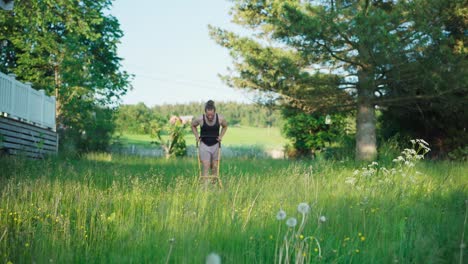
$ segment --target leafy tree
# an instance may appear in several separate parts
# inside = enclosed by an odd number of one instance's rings
[[[139,103],[136,105],[124,105],[120,106],[117,112],[116,121],[117,129],[120,133],[125,132],[136,134],[150,134],[151,129],[153,121],[158,122],[162,122],[163,118],[156,113],[151,111],[144,103]]]
[[[153,106],[151,109],[142,103],[134,105],[122,105],[118,108],[116,120],[117,124],[117,131],[121,132],[141,134],[150,134],[151,121],[164,122],[174,115],[190,115],[195,116],[203,113],[203,104],[199,103],[178,104],[172,105],[168,104]],[[232,102],[217,102],[217,106],[218,112],[222,113],[228,121],[230,126],[241,125],[259,127],[281,127],[282,123],[281,114],[279,110],[270,108],[255,104],[248,104]]]
[[[398,82],[403,83],[412,79],[414,71],[403,67],[410,62],[419,61],[427,49],[435,45],[439,39],[444,38],[443,28],[437,16],[437,12],[443,9],[443,3],[448,1],[423,0],[407,1],[364,0],[358,1],[336,0],[322,1],[274,0],[236,0],[232,9],[233,21],[254,31],[250,37],[243,36],[218,28],[210,27],[211,36],[221,45],[229,49],[234,61],[234,73],[223,78],[231,86],[276,93],[280,95],[279,99],[285,104],[296,106],[308,112],[356,110],[356,159],[371,160],[376,157],[376,127],[375,106],[395,105],[404,98],[390,97],[392,89],[400,89],[390,84],[396,81],[393,77],[398,75]],[[446,95],[438,93],[431,96],[438,97]],[[408,100],[418,100],[412,94]]]
[[[409,100],[402,100],[398,103],[382,109],[383,114],[381,118],[383,125],[382,134],[386,139],[397,134],[406,138],[422,138],[431,143],[432,150],[429,155],[441,157],[445,157],[452,152],[460,153],[457,157],[466,159],[466,154],[462,154],[468,146],[468,137],[466,133],[466,126],[468,122],[468,115],[466,115],[466,102],[468,102],[468,61],[466,60],[467,52],[466,48],[468,39],[465,32],[468,26],[466,1],[441,1],[436,15],[444,25],[444,37],[439,39],[431,48],[424,50],[424,55],[422,59],[404,65],[406,72],[412,70],[414,78],[406,82],[403,87],[398,81],[401,79],[396,71],[391,78],[396,80],[389,84],[393,87],[389,92],[392,97],[401,98],[418,97],[419,101]]]
[[[5,44],[2,48],[0,62],[3,71],[15,73],[19,79],[32,82],[35,89],[44,89],[48,94],[56,97],[56,112],[58,128],[62,135],[66,133],[77,134],[77,118],[86,116],[83,111],[92,111],[89,102],[92,101],[95,107],[101,108],[115,103],[129,88],[129,76],[126,72],[121,70],[120,59],[117,55],[117,44],[122,35],[117,19],[107,13],[113,1],[105,0],[82,0],[78,1],[68,0],[46,0],[26,1],[17,0],[15,4],[14,10],[9,12],[0,12],[0,39]]]

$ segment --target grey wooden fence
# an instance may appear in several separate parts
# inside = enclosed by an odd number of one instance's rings
[[[11,118],[0,116],[0,149],[3,154],[18,155],[23,155],[32,158],[43,158],[45,155],[56,154],[58,150],[58,136],[56,132],[17,120]]]

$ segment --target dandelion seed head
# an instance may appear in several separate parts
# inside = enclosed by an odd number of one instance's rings
[[[279,220],[280,221],[285,219],[286,217],[286,213],[285,211],[281,209],[282,210],[279,210],[276,216],[277,220]]]
[[[322,216],[319,217],[319,221],[323,223],[326,222],[327,218],[326,217],[322,215]]]
[[[288,227],[292,227],[291,228],[296,226],[297,224],[297,219],[293,217],[289,218],[286,222],[286,224]]]
[[[299,204],[297,209],[300,213],[305,214],[306,214],[310,212],[310,206],[306,203],[302,202],[304,203],[301,203]]]
[[[210,253],[207,257],[206,260],[206,264],[221,264],[221,258],[218,254],[214,253]]]

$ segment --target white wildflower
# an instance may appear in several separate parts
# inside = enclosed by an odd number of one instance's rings
[[[356,178],[352,177],[347,177],[345,181],[345,183],[353,185],[355,185],[356,181],[357,181]]]
[[[301,203],[299,204],[297,209],[298,211],[299,212],[303,214],[305,214],[309,213],[310,209],[310,206],[306,203],[302,202],[304,203]]]
[[[429,143],[422,139],[419,139],[421,143],[422,143],[427,146],[429,146]]]
[[[295,227],[297,224],[297,219],[293,217],[289,218],[286,222],[287,226],[293,228],[291,227]]]
[[[353,173],[354,176],[358,175],[360,171],[359,170],[355,170]]]
[[[325,220],[327,220],[325,216],[323,216],[323,215],[319,217],[319,221],[323,223],[327,221]]]
[[[282,210],[279,210],[276,216],[277,220],[284,220],[286,217],[286,213],[285,211],[281,209]]]
[[[382,167],[382,172],[386,175],[390,174],[390,171],[387,171],[389,170],[384,167]]]

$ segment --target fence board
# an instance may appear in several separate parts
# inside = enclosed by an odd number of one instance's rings
[[[48,155],[49,154],[43,153],[31,152],[29,151],[13,149],[8,149],[8,151],[7,153],[11,155],[20,156],[24,155],[25,157],[37,159],[41,159],[45,156],[43,155]]]
[[[32,132],[34,136],[39,136],[41,133],[48,136],[51,136],[51,138],[55,138],[56,134],[56,132],[42,128],[16,120],[9,118],[0,117],[0,124],[5,124],[5,127],[10,127],[10,128],[15,130],[16,131],[20,129],[20,128],[24,128],[26,132],[20,132],[23,133],[32,134],[29,132]],[[11,126],[13,126],[16,128],[11,128]]]
[[[37,142],[38,137],[32,137],[31,135],[27,135],[20,133],[18,133],[14,131],[6,130],[0,127],[0,134],[2,134],[4,136],[14,137],[17,138],[33,142]],[[56,143],[56,139],[52,139],[43,137],[43,138],[40,139],[45,143],[43,144],[50,146],[55,147]]]
[[[44,140],[56,142],[56,135],[52,135],[39,132],[30,130],[18,126],[10,125],[12,124],[7,124],[0,122],[0,129],[3,131],[7,131],[19,134],[18,136],[25,136],[29,138],[43,138]]]
[[[40,138],[24,137],[27,135],[16,136],[13,132],[7,131],[0,129],[0,134],[4,135],[3,136],[3,143],[7,142],[15,144],[18,144],[26,146],[33,146],[39,149],[40,148],[47,149],[45,150],[55,151],[56,147],[54,142],[49,140],[45,140]]]
[[[56,144],[57,139],[57,135],[54,137],[50,135],[39,133],[40,132],[28,131],[27,129],[10,125],[6,124],[0,123],[0,134],[3,134],[18,138],[20,138],[34,142],[38,142],[42,140],[43,141],[49,145],[51,145],[55,146]]]
[[[38,149],[34,147],[30,146],[23,145],[12,143],[6,142],[2,142],[3,146],[11,153],[11,151],[16,150],[16,151],[32,153],[41,154],[55,154],[55,151],[48,150],[42,149]]]
[[[58,145],[58,138],[57,133],[49,130],[8,118],[0,117],[0,135],[2,136],[0,146],[2,148],[12,155],[24,155],[31,158],[40,158],[46,155],[57,153]]]

